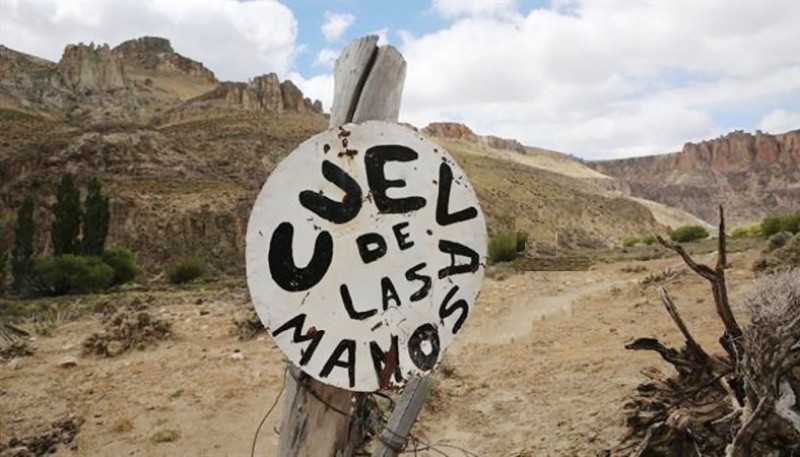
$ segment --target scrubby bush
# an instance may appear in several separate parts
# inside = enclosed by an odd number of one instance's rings
[[[707,229],[699,225],[688,225],[686,226],[679,227],[672,231],[671,236],[672,240],[678,242],[689,242],[706,238],[710,235]]]
[[[780,232],[780,228],[781,224],[780,217],[776,216],[771,216],[764,219],[761,223],[761,230],[764,237],[768,238],[776,233]]]
[[[644,237],[641,240],[642,243],[648,246],[652,245],[657,241],[655,236],[653,235],[648,235]]]
[[[202,276],[205,272],[205,263],[202,258],[195,256],[183,257],[170,264],[167,270],[167,275],[170,282],[174,284],[182,284]]]
[[[758,224],[751,224],[735,227],[731,233],[731,238],[740,238],[749,237],[762,236],[762,225],[757,223]]]
[[[641,239],[635,236],[626,235],[621,238],[621,242],[623,247],[630,247],[635,246],[635,245],[640,243]]]
[[[103,332],[91,334],[83,343],[83,349],[85,354],[113,357],[134,348],[142,349],[159,341],[172,337],[172,326],[170,322],[152,315],[146,311],[134,311],[130,309],[123,309],[106,319]]]
[[[113,284],[115,285],[124,284],[133,280],[139,272],[139,268],[134,255],[131,251],[123,248],[114,248],[104,252],[102,258],[105,263],[113,269],[114,273]]]
[[[771,252],[781,248],[786,245],[788,241],[792,238],[792,234],[788,232],[778,232],[770,237],[767,244],[767,252]]]
[[[753,264],[753,269],[760,272],[763,271],[770,272],[800,268],[800,234],[797,234],[786,242],[784,246],[780,247],[760,258]]]
[[[57,295],[83,293],[90,293],[107,288],[113,283],[114,275],[114,270],[97,257],[86,257],[69,254],[58,257],[35,260],[32,269],[34,281],[34,287],[37,293],[43,295]]]
[[[515,260],[517,253],[517,234],[509,231],[503,231],[498,233],[490,239],[488,248],[489,260],[492,264],[493,263]]]
[[[797,213],[784,216],[780,218],[780,230],[783,232],[787,232],[792,234],[796,234],[800,229],[800,213]]]

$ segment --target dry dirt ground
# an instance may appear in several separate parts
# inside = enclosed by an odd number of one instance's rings
[[[678,257],[650,261],[604,264],[585,272],[494,273],[488,278],[463,334],[449,350],[443,367],[436,373],[437,384],[413,433],[438,446],[448,456],[466,455],[446,445],[460,446],[479,456],[600,456],[625,434],[622,405],[642,379],[641,370],[647,367],[670,370],[655,353],[625,351],[624,344],[637,336],[657,337],[673,344],[680,343],[680,336],[660,303],[654,286],[640,283],[649,275],[684,269]],[[135,350],[114,358],[81,356],[81,342],[102,327],[97,314],[63,324],[35,341],[35,354],[0,366],[0,444],[13,437],[34,434],[65,414],[78,414],[86,420],[71,447],[60,445],[55,455],[248,456],[256,425],[281,388],[284,365],[282,355],[266,337],[242,343],[232,333],[232,319],[248,307],[246,289],[237,286],[212,290],[196,288],[108,295],[107,300],[130,301],[132,295],[149,304],[151,312],[173,321],[176,338],[145,350]],[[666,283],[691,330],[707,349],[720,352],[715,342],[720,332],[707,284],[687,270]],[[729,278],[734,303],[754,277],[749,269],[755,252],[732,254]],[[275,456],[280,408],[264,424],[256,455]],[[60,368],[58,363],[68,356],[77,357],[77,367]]]

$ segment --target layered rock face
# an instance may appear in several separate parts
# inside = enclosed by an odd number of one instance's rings
[[[309,100],[291,81],[281,82],[274,73],[259,76],[246,83],[236,82],[220,83],[212,72],[201,63],[176,53],[167,39],[155,37],[143,37],[127,41],[112,49],[108,45],[80,44],[67,46],[61,59],[57,64],[20,53],[0,46],[0,95],[6,103],[31,111],[64,117],[76,123],[91,123],[113,121],[151,123],[154,117],[193,117],[192,108],[216,108],[275,113],[289,112],[323,114],[322,102]]]
[[[493,136],[481,136],[474,133],[470,128],[463,124],[448,122],[441,122],[439,123],[431,123],[422,130],[424,134],[452,140],[460,140],[482,144],[494,149],[515,151],[516,152],[525,153],[526,149],[519,141],[512,139],[506,139]]]
[[[174,51],[169,40],[163,38],[147,36],[124,42],[113,49],[113,54],[117,56],[127,65],[138,67],[146,70],[166,72],[178,72],[201,79],[209,83],[214,83],[218,82],[213,72],[207,68],[201,63],[180,55]]]
[[[58,66],[61,81],[67,89],[78,91],[106,91],[124,88],[126,84],[124,68],[122,62],[111,51],[108,45],[96,46],[92,44],[86,45],[82,43],[77,45],[70,45],[66,47]]]
[[[322,106],[320,101],[313,102],[309,99],[304,97],[301,91],[290,81],[281,82],[276,74],[272,73],[253,78],[249,83],[231,82],[224,82],[212,91],[188,102],[187,109],[193,106],[202,107],[234,108],[249,111],[277,113],[289,112],[322,114]]]
[[[731,223],[743,223],[756,221],[768,215],[800,210],[800,129],[785,134],[773,135],[760,132],[753,134],[737,131],[714,140],[686,144],[680,152],[655,156],[596,162],[589,164],[598,171],[624,180],[629,183],[632,194],[686,210],[713,224],[717,221],[717,204],[725,204]]]

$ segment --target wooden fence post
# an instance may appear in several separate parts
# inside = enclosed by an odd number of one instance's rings
[[[361,406],[354,393],[321,383],[307,376],[294,366],[290,366],[290,375],[287,380],[281,430],[279,457],[351,457],[364,436],[362,426],[356,418],[364,416],[353,410]],[[334,128],[350,122],[359,123],[369,120],[398,121],[406,64],[402,56],[394,47],[377,47],[378,37],[373,35],[354,40],[343,52],[337,61],[335,72],[335,93],[330,118],[330,127]]]

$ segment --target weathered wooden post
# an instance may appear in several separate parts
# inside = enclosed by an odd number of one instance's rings
[[[356,407],[353,392],[328,385],[308,378],[296,367],[290,366],[291,374],[287,382],[281,426],[280,457],[310,456],[350,456],[355,451],[353,447],[359,443],[363,429],[361,424],[353,423],[353,416],[342,416],[310,393],[315,392],[327,403],[342,411],[350,412]],[[405,61],[394,47],[377,47],[378,36],[367,36],[352,42],[343,52],[337,61],[335,69],[335,90],[329,125],[333,128],[352,122],[362,122],[368,120],[382,120],[392,122],[398,121],[406,67]],[[301,389],[296,379],[304,379],[308,384],[306,389]]]
[[[363,428],[375,426],[361,410],[360,394],[411,382],[400,404],[405,404],[390,421],[376,455],[389,456],[404,444],[397,437],[408,433],[430,387],[430,379],[419,379],[432,371],[446,347],[462,327],[479,290],[486,259],[486,226],[474,193],[462,171],[443,149],[407,128],[397,125],[406,64],[396,48],[377,46],[377,36],[368,36],[352,42],[341,54],[335,69],[335,93],[329,130],[306,141],[277,167],[260,193],[252,211],[247,234],[247,280],[257,313],[290,362],[281,428],[279,457],[351,456],[363,437]]]

